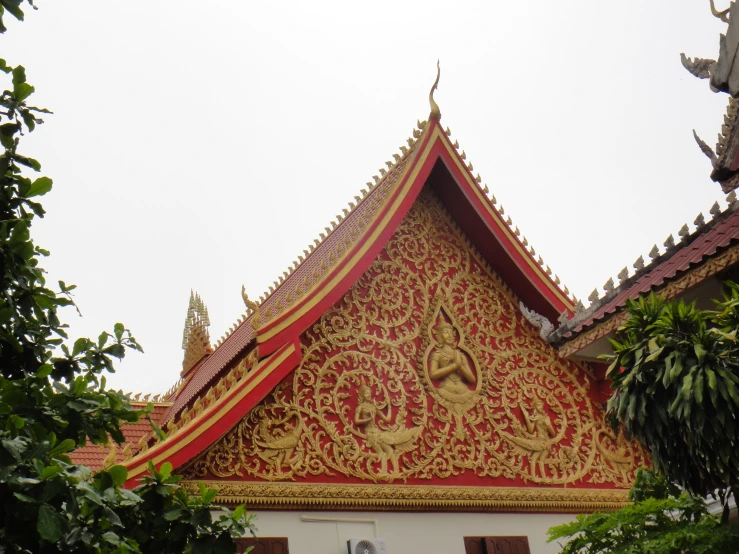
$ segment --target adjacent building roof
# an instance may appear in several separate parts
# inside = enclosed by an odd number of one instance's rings
[[[72,452],[70,456],[73,463],[87,466],[95,470],[101,470],[106,464],[106,458],[111,464],[124,462],[127,454],[133,450],[141,439],[149,434],[153,428],[147,419],[142,419],[138,422],[133,424],[124,424],[121,429],[125,437],[125,442],[117,446],[112,440],[106,445],[89,444]],[[165,403],[156,403],[150,416],[153,421],[159,421],[171,404]],[[146,403],[131,402],[134,408],[143,409]]]
[[[690,273],[705,266],[709,260],[715,260],[733,246],[739,244],[739,203],[733,194],[728,209],[721,213],[716,213],[714,219],[706,223],[701,222],[697,229],[690,235],[685,234],[680,242],[671,246],[661,255],[654,258],[649,264],[601,298],[593,302],[589,308],[581,312],[550,335],[549,341],[561,344],[560,351],[563,356],[569,356],[616,329],[625,319],[624,309],[627,301],[652,292],[660,292],[667,297],[673,297],[733,264],[739,256],[739,250],[734,250],[699,273]],[[690,274],[693,278],[684,278]]]

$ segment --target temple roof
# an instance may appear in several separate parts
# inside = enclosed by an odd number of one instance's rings
[[[151,426],[148,420],[142,419],[136,423],[128,423],[121,426],[121,430],[125,438],[124,442],[117,446],[111,441],[106,445],[88,444],[71,452],[70,457],[73,463],[87,466],[94,470],[104,469],[105,461],[111,454],[111,446],[114,450],[115,464],[125,460],[124,451],[134,449],[140,440],[151,432]],[[152,420],[158,421],[169,407],[170,403],[154,403],[152,412],[150,416]],[[133,401],[131,406],[135,409],[143,409],[146,404]]]
[[[721,185],[723,191],[727,193],[739,186],[739,130],[737,130],[737,118],[739,114],[739,106],[736,100],[739,96],[739,75],[737,71],[736,57],[739,49],[739,13],[733,1],[729,8],[719,13],[711,3],[711,11],[713,16],[728,24],[725,34],[720,35],[718,56],[716,60],[699,58],[690,58],[681,52],[681,63],[694,76],[701,79],[709,79],[710,89],[714,92],[724,92],[730,95],[727,110],[718,140],[715,151],[693,131],[695,139],[702,152],[711,160],[712,168],[711,179]]]
[[[296,341],[301,333],[318,319],[326,309],[339,299],[365,270],[384,246],[424,186],[431,186],[466,234],[490,264],[529,308],[551,319],[563,313],[571,315],[574,304],[566,288],[560,288],[558,279],[531,246],[477,175],[456,141],[452,143],[449,129],[443,130],[433,106],[429,121],[419,122],[405,146],[387,162],[343,211],[275,283],[257,305],[246,297],[247,313],[217,345],[213,352],[204,357],[185,378],[160,423],[175,429],[183,411],[210,391],[250,353],[253,360],[260,360],[257,371],[248,370],[244,381],[261,380],[253,385],[262,396],[269,393],[268,382],[275,382],[300,361],[300,353]],[[128,467],[140,467],[152,458],[158,463],[178,450],[171,436],[164,444],[152,446],[151,451],[135,457]],[[241,395],[238,410],[233,410],[234,425],[261,397],[254,391],[246,403]],[[224,412],[214,405],[195,419],[222,418]],[[205,434],[226,433],[225,420],[217,424],[213,420],[200,431],[216,426]],[[265,375],[266,366],[281,374]],[[224,396],[235,402],[230,392]]]

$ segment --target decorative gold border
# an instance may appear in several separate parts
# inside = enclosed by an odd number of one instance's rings
[[[671,299],[684,291],[723,270],[739,260],[739,243],[729,248],[719,255],[706,261],[700,266],[688,271],[677,280],[670,282],[657,292],[666,299]],[[608,319],[596,325],[595,327],[567,342],[559,349],[560,357],[568,357],[618,328],[627,318],[627,313],[620,311]],[[618,308],[623,311],[623,305]]]
[[[232,410],[246,398],[251,391],[262,383],[275,368],[279,366],[298,351],[297,343],[289,343],[261,361],[258,366],[247,373],[229,391],[198,414],[188,423],[169,435],[165,441],[157,443],[149,449],[142,451],[126,463],[128,471],[128,483],[132,483],[134,479],[146,471],[148,467],[148,461],[152,461],[157,466],[166,461],[170,460],[171,456],[185,447],[215,426]],[[225,434],[230,427],[219,432],[219,436]]]
[[[628,504],[628,490],[622,489],[557,488],[539,487],[497,487],[331,484],[276,483],[218,481],[204,481],[205,485],[220,491],[215,502],[223,504],[246,504],[249,509],[278,509],[416,511],[528,512],[578,513],[619,509]],[[182,486],[195,493],[199,490],[199,481],[183,481]]]

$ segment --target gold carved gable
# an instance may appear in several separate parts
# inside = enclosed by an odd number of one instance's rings
[[[515,487],[536,484],[624,489],[630,485],[634,469],[646,461],[639,447],[610,431],[590,395],[590,378],[582,366],[560,358],[521,313],[513,293],[485,263],[431,192],[423,191],[383,251],[346,294],[302,336],[303,360],[299,367],[229,433],[184,469],[186,477],[257,481],[295,481],[307,483],[370,482]]]

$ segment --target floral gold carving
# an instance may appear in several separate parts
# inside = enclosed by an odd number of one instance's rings
[[[629,488],[635,468],[646,462],[643,452],[621,435],[607,435],[602,409],[589,398],[591,378],[583,365],[561,358],[523,316],[516,296],[492,270],[456,226],[435,195],[424,189],[379,256],[343,297],[301,336],[302,363],[235,427],[182,470],[186,478],[309,483],[348,479],[352,482],[395,483],[430,501],[452,506],[436,493],[418,493],[411,485],[441,490],[454,487],[428,487],[451,477],[484,495],[491,488],[526,490],[525,483],[558,487],[574,486],[582,495],[621,492],[602,489]]]

